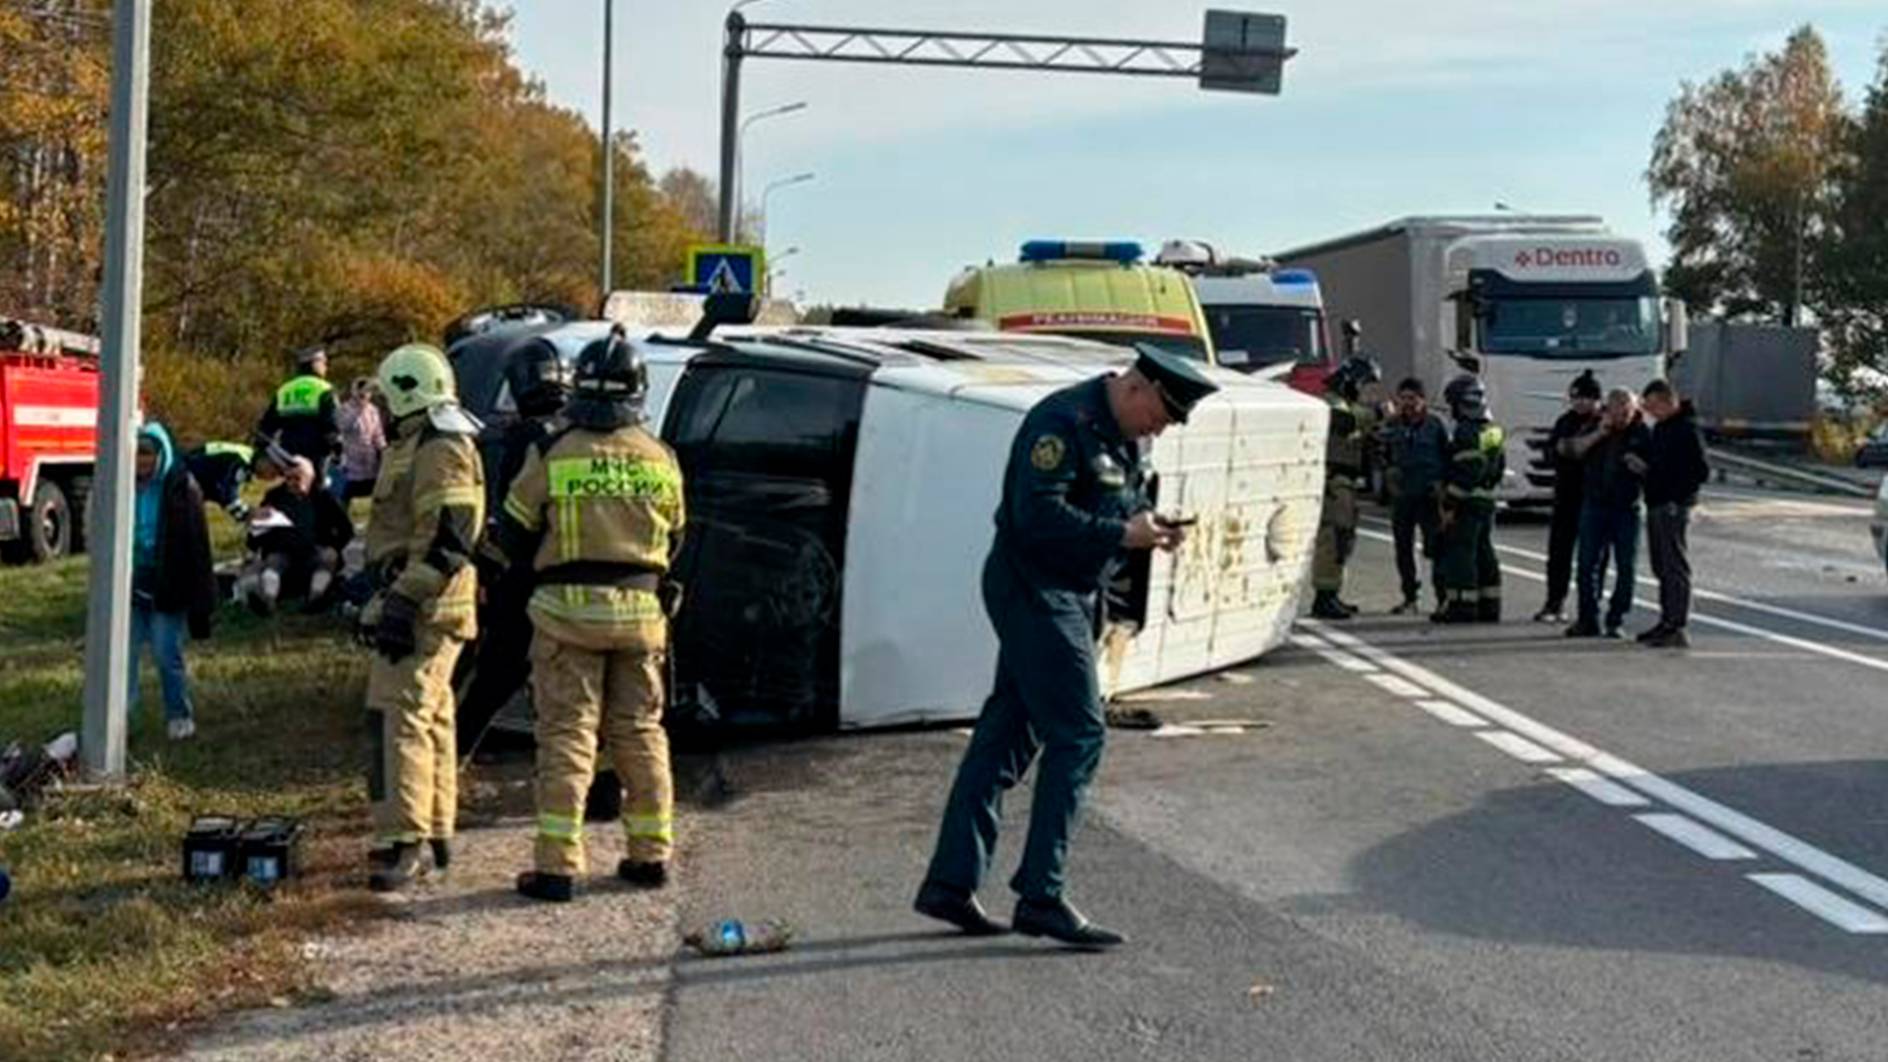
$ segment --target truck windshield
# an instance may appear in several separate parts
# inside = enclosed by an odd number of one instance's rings
[[[1537,297],[1505,295],[1484,300],[1480,314],[1480,349],[1487,354],[1513,354],[1557,358],[1579,358],[1605,354],[1632,355],[1657,353],[1661,337],[1658,300],[1653,297]]]
[[[1117,346],[1130,347],[1138,343],[1145,343],[1196,361],[1205,361],[1207,357],[1205,345],[1199,337],[1147,332],[1071,331],[1069,335]]]
[[[1308,307],[1222,304],[1204,306],[1220,365],[1243,370],[1254,370],[1282,363],[1323,363],[1326,359],[1321,311]]]

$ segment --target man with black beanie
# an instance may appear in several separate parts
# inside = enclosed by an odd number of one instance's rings
[[[1583,504],[1584,465],[1572,450],[1571,441],[1597,427],[1602,388],[1590,369],[1573,379],[1568,391],[1569,409],[1560,416],[1551,429],[1545,448],[1555,474],[1546,574],[1547,595],[1543,607],[1533,616],[1536,622],[1564,624],[1568,621],[1565,605],[1570,583]]]

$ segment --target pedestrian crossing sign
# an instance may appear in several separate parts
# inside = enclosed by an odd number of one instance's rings
[[[764,252],[759,246],[726,244],[701,244],[689,246],[687,261],[688,287],[706,294],[751,294],[758,292],[758,278],[764,276]]]

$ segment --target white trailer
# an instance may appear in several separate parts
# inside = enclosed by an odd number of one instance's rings
[[[1481,374],[1499,422],[1508,428],[1508,472],[1499,494],[1510,503],[1541,503],[1551,499],[1553,468],[1543,449],[1547,431],[1563,409],[1569,383],[1590,369],[1604,387],[1639,388],[1667,370],[1669,358],[1687,345],[1684,305],[1662,298],[1640,242],[1610,233],[1598,216],[1411,216],[1372,230],[1280,253],[1279,263],[1315,271],[1332,317],[1359,320],[1364,328],[1362,347],[1382,361],[1388,386],[1405,376],[1418,377],[1436,396],[1448,379],[1465,369]]]

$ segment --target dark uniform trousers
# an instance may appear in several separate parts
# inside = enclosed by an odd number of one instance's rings
[[[999,544],[986,560],[982,582],[984,602],[1000,643],[995,683],[974,730],[951,790],[927,880],[969,892],[976,890],[986,874],[997,842],[1003,793],[1013,787],[1041,754],[1024,855],[1011,887],[1026,900],[1048,900],[1062,895],[1069,839],[1087,787],[1099,766],[1105,741],[1105,727],[1097,676],[1094,643],[1095,597],[1075,591],[1036,590],[1024,584]]]
[[[1421,588],[1421,578],[1416,560],[1415,538],[1420,531],[1422,557],[1433,560],[1437,555],[1440,522],[1438,501],[1434,491],[1424,491],[1412,494],[1398,494],[1392,504],[1392,523],[1394,554],[1404,600],[1415,600]],[[1432,577],[1432,584],[1440,594],[1441,580]]]
[[[1580,530],[1583,505],[1582,496],[1577,493],[1557,494],[1553,503],[1548,546],[1546,604],[1551,611],[1560,611],[1564,608],[1572,576]]]
[[[1450,527],[1444,532],[1437,581],[1451,600],[1496,603],[1501,600],[1501,570],[1493,539],[1495,516],[1493,509],[1474,504],[1456,506]]]

